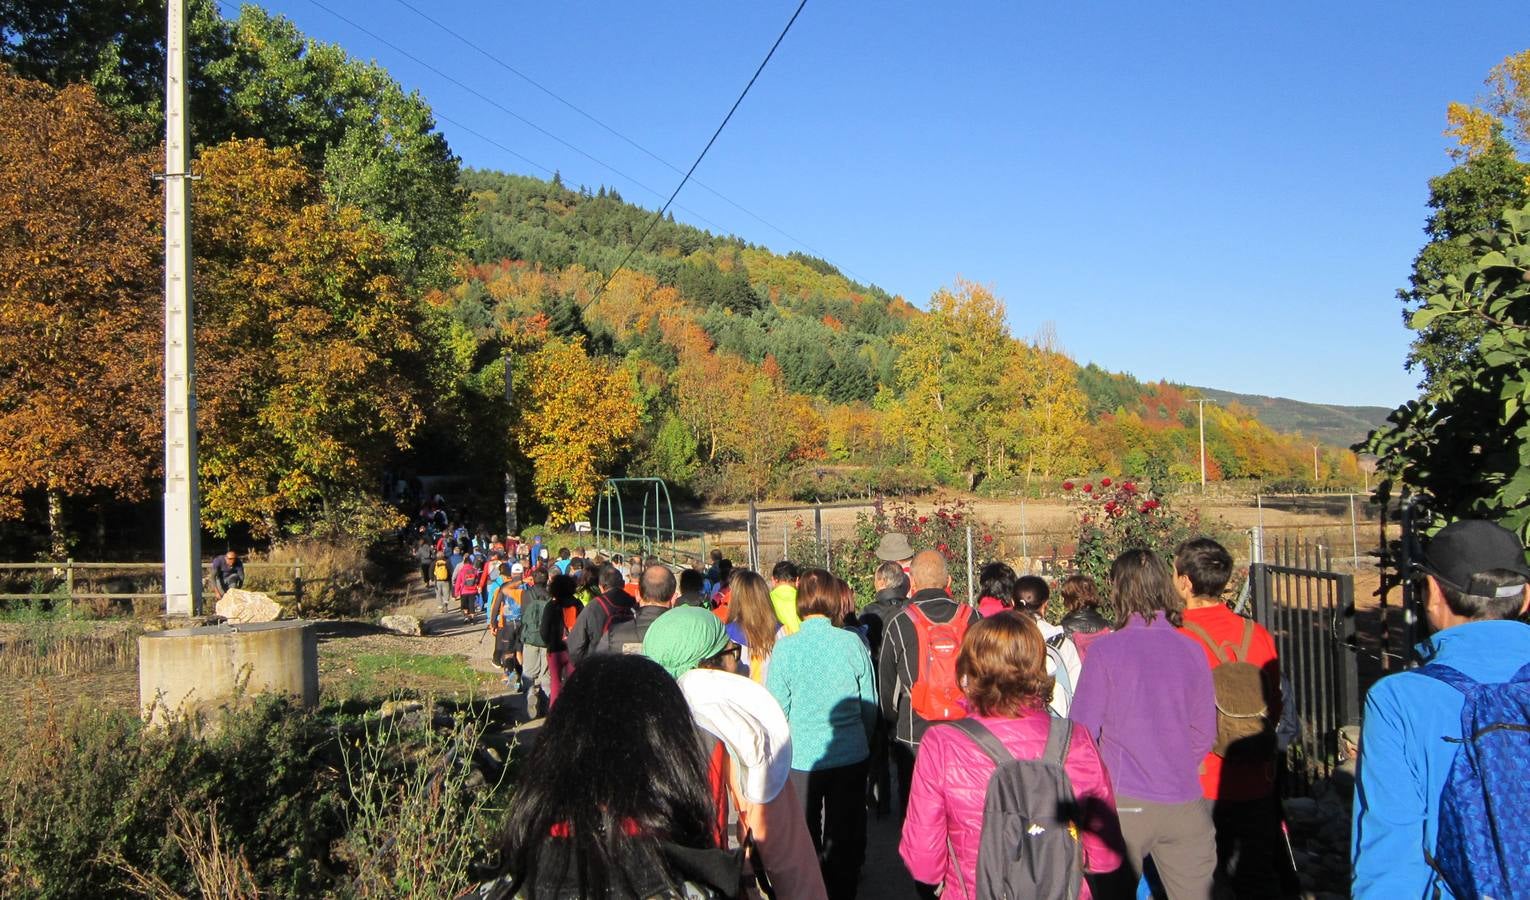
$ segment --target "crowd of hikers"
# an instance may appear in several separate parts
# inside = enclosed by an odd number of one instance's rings
[[[1295,728],[1273,638],[1222,600],[1235,568],[1229,551],[1209,537],[1187,541],[1168,560],[1141,548],[1115,558],[1106,587],[1081,574],[1061,579],[1057,623],[1045,619],[1053,586],[998,561],[981,567],[977,604],[952,598],[946,557],[894,533],[878,546],[874,601],[859,608],[850,585],[826,570],[780,561],[766,574],[734,567],[719,553],[678,571],[662,562],[455,533],[443,521],[440,539],[421,543],[420,564],[445,609],[454,600],[468,622],[484,614],[511,691],[525,691],[528,715],[547,718],[523,768],[501,852],[502,875],[477,887],[476,897],[849,898],[858,896],[870,815],[901,821],[900,855],[921,897],[1279,897],[1299,895],[1278,789],[1281,755]],[[1524,548],[1512,533],[1484,521],[1453,524],[1434,539],[1422,573],[1428,585],[1431,665],[1382,680],[1368,697],[1352,833],[1355,896],[1522,896],[1524,884],[1491,880],[1530,868],[1530,846],[1501,840],[1530,807],[1526,778],[1503,778],[1472,796],[1483,777],[1461,759],[1481,736],[1524,744],[1530,724],[1530,652]]]

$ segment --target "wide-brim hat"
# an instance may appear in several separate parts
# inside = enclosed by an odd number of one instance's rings
[[[906,534],[893,532],[883,535],[875,551],[875,555],[879,560],[896,562],[911,558],[915,552]]]
[[[1482,520],[1462,520],[1449,525],[1434,535],[1426,546],[1421,567],[1427,572],[1456,589],[1475,596],[1494,596],[1495,590],[1479,589],[1474,583],[1475,577],[1491,570],[1509,570],[1530,578],[1530,566],[1526,562],[1525,548],[1516,534],[1493,522]]]

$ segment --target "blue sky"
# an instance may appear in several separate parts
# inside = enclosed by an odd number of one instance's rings
[[[1477,98],[1490,66],[1530,44],[1530,21],[1523,2],[1050,3],[810,2],[780,50],[679,199],[676,218],[785,251],[808,251],[919,305],[958,276],[986,284],[1007,302],[1011,330],[1024,338],[1050,322],[1070,355],[1138,376],[1318,402],[1391,405],[1415,396],[1416,377],[1401,370],[1409,339],[1394,296],[1421,244],[1428,178],[1450,168],[1443,131],[1446,103]],[[681,170],[688,167],[790,15],[796,0],[502,4],[411,0],[414,5]],[[496,143],[444,122],[440,126],[465,164],[547,177],[505,147],[576,185],[614,185],[629,202],[657,207],[678,182],[678,174],[475,52],[393,0],[321,0],[327,6],[588,154],[552,140],[306,0],[263,3],[314,37],[379,62],[438,111]]]

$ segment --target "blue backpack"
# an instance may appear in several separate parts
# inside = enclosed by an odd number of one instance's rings
[[[1482,684],[1446,665],[1430,664],[1414,670],[1449,685],[1464,694],[1459,746],[1442,793],[1437,845],[1430,863],[1456,897],[1524,897],[1530,890],[1530,800],[1530,665],[1522,666],[1507,683]]]

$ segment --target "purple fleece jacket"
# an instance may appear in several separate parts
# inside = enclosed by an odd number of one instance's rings
[[[1134,615],[1123,629],[1104,635],[1091,644],[1068,717],[1086,728],[1095,739],[1117,795],[1166,804],[1183,803],[1203,797],[1197,767],[1214,744],[1216,733],[1216,706],[1211,673],[1199,644],[1182,634],[1159,613],[1151,622]]]

